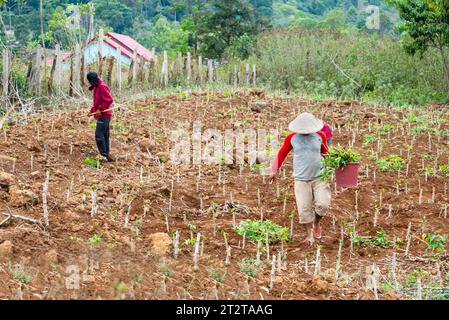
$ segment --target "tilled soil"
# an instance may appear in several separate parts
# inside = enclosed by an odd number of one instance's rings
[[[11,124],[2,134],[0,144],[0,299],[327,299],[374,299],[377,295],[366,287],[371,265],[380,268],[375,281],[379,299],[405,299],[417,295],[417,277],[421,282],[424,298],[434,298],[435,289],[448,287],[449,273],[447,251],[433,252],[424,239],[427,234],[447,234],[449,230],[447,182],[449,178],[440,170],[426,174],[422,167],[432,169],[448,163],[448,108],[434,104],[418,109],[404,109],[363,104],[357,101],[324,101],[314,103],[306,99],[268,96],[264,91],[190,93],[180,96],[151,97],[129,103],[129,109],[116,111],[112,123],[112,152],[117,162],[100,164],[100,170],[84,164],[85,157],[95,157],[94,122],[76,111],[41,114],[20,125]],[[306,109],[318,115],[335,129],[332,144],[351,145],[362,154],[358,188],[337,190],[332,180],[332,208],[323,222],[323,236],[312,248],[302,243],[305,234],[298,222],[291,173],[291,156],[284,162],[285,171],[273,185],[252,165],[175,165],[170,161],[171,133],[184,127],[191,130],[193,121],[201,121],[204,129],[278,129],[282,138],[290,120]],[[248,211],[235,211],[236,224],[245,219],[269,219],[290,229],[293,212],[293,241],[271,244],[270,253],[286,252],[286,263],[282,262],[276,274],[273,289],[269,289],[271,266],[265,251],[261,252],[261,264],[254,278],[249,278],[239,265],[243,258],[256,258],[256,243],[247,238],[243,249],[243,239],[233,230],[232,213],[213,208],[229,201],[247,206]],[[408,164],[408,170],[380,172],[374,159],[390,154],[401,155]],[[372,246],[350,242],[354,235],[375,236],[383,229],[389,244]],[[50,174],[48,198],[49,226],[44,225],[42,195],[47,170]],[[192,254],[197,233],[202,236],[198,270],[194,269]],[[172,240],[176,231],[180,232],[180,253],[174,257]],[[92,191],[97,188],[97,213],[92,217]],[[230,264],[225,264],[226,254],[224,233],[231,248]],[[337,279],[335,270],[341,238],[340,272]],[[1,224],[9,214],[38,220],[11,219]],[[368,132],[378,135],[374,141],[363,143]],[[407,251],[407,230],[411,222],[410,241]],[[318,246],[320,250],[318,273],[316,255]]]

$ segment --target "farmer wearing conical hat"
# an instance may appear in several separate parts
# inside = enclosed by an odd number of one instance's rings
[[[288,154],[293,148],[293,167],[295,182],[295,194],[299,216],[299,223],[305,225],[307,236],[304,242],[310,245],[314,244],[314,238],[321,239],[321,226],[320,221],[327,213],[331,200],[331,193],[328,183],[321,181],[321,174],[323,167],[321,160],[328,150],[327,137],[322,130],[324,122],[318,119],[313,115],[309,113],[303,113],[290,123],[289,128],[291,132],[286,138],[279,152],[272,165],[272,174],[269,182],[273,183],[279,170]]]

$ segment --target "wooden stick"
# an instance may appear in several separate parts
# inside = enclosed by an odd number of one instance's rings
[[[7,218],[0,222],[0,226],[4,224],[10,220],[15,220],[17,219],[24,220],[24,221],[36,224],[41,224],[41,222],[37,220],[27,217],[19,215],[13,215],[10,211],[9,213],[1,212],[0,213],[8,217]]]

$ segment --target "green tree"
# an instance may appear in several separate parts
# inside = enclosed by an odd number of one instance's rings
[[[347,18],[344,12],[340,9],[334,9],[330,11],[324,16],[324,17],[320,25],[321,25],[322,28],[331,30],[340,31],[344,30],[347,26]]]
[[[403,37],[403,44],[406,51],[412,55],[418,53],[422,56],[429,48],[436,48],[440,55],[441,62],[447,85],[447,98],[449,101],[449,63],[446,51],[449,44],[449,1],[445,0],[387,0],[396,7],[402,20],[398,27]]]
[[[154,48],[158,51],[161,51],[165,50],[172,53],[177,52],[181,52],[185,53],[189,50],[188,43],[188,32],[183,30],[178,22],[175,21],[171,22],[164,16],[160,16],[154,23],[145,22],[137,32],[137,39],[143,45],[148,48]],[[135,30],[140,27],[136,25]]]
[[[212,0],[205,9],[200,20],[198,26],[198,40],[200,44],[200,51],[210,58],[220,58],[228,46],[232,43],[233,39],[238,38],[245,34],[251,35],[256,33],[258,27],[253,7],[247,1],[241,0]]]

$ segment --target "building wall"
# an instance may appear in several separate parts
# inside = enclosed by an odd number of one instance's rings
[[[98,49],[98,43],[96,42],[90,44],[86,47],[83,50],[84,57],[86,66],[94,63],[97,61]],[[114,56],[117,60],[117,50],[105,42],[103,45],[103,57],[109,57]],[[121,60],[122,62],[122,67],[129,66],[132,60],[126,56],[122,54]],[[63,70],[70,70],[70,58],[64,62],[62,66]]]
[[[97,60],[98,48],[99,47],[97,42],[93,43],[92,43],[84,49],[85,61],[89,64],[93,63]],[[109,57],[114,56],[117,60],[117,50],[105,42],[103,45],[103,57]],[[122,54],[122,64],[127,65],[131,64],[131,59],[126,56]]]

